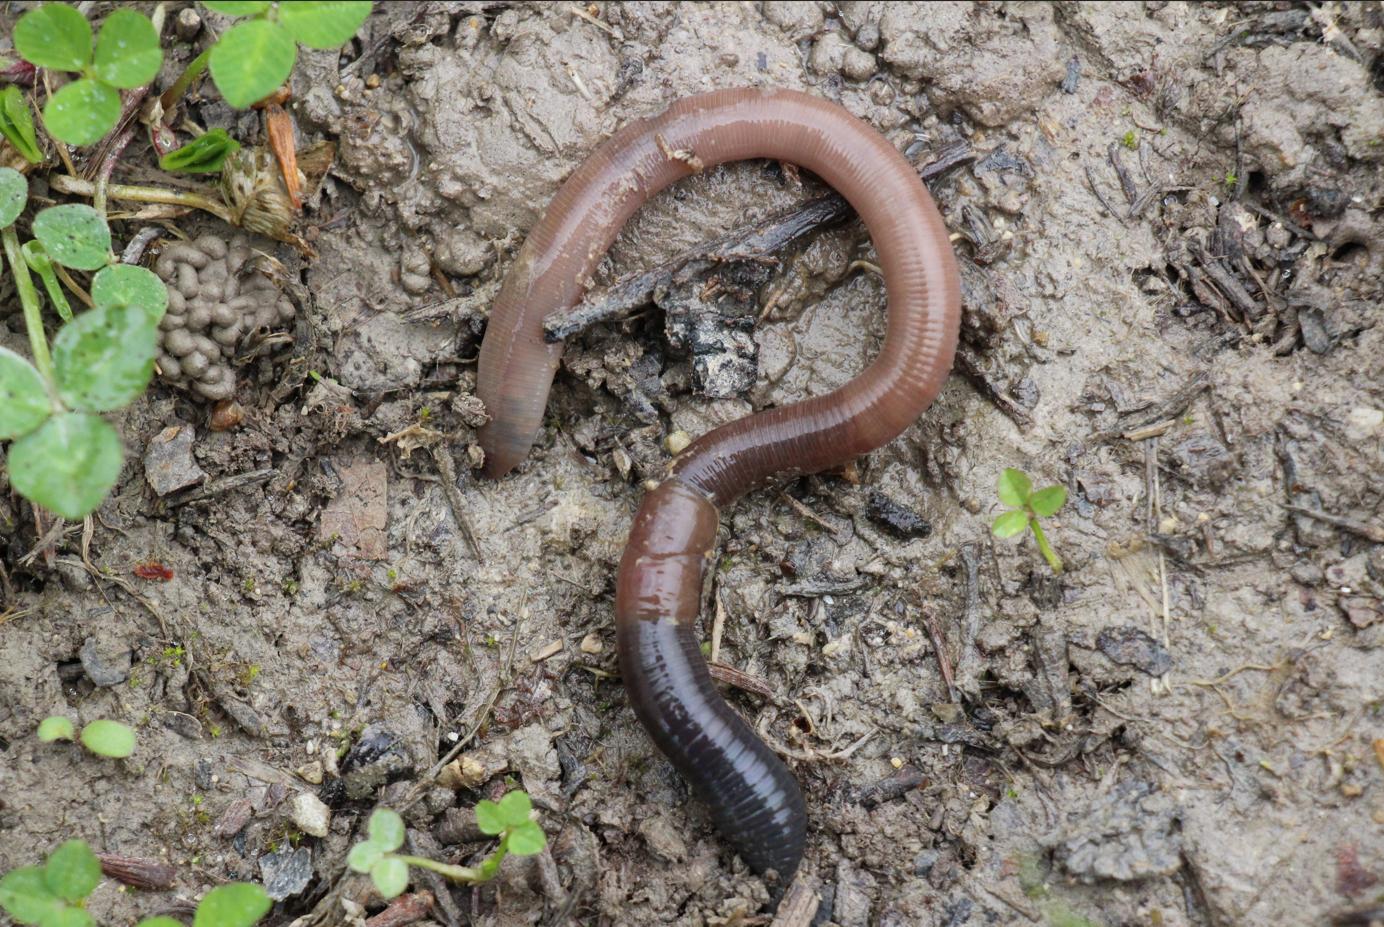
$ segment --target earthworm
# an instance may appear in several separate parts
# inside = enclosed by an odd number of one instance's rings
[[[492,418],[479,432],[488,477],[502,477],[526,455],[537,434],[563,346],[544,341],[543,318],[573,308],[583,297],[593,271],[628,218],[656,193],[679,179],[716,164],[752,158],[776,159],[809,169],[844,196],[859,213],[873,239],[887,292],[887,329],[879,355],[861,375],[827,395],[759,412],[706,433],[676,457],[666,478],[647,493],[633,523],[620,567],[615,606],[620,669],[634,711],[657,745],[707,804],[720,831],[756,872],[777,874],[780,889],[790,881],[805,851],[807,814],[802,793],[789,770],[715,690],[695,634],[704,575],[717,532],[720,509],[770,478],[817,472],[848,462],[892,440],[916,420],[935,398],[950,370],[958,335],[960,282],[946,227],[932,200],[909,162],[880,134],[836,104],[798,92],[751,88],[719,91],[680,99],[660,115],[626,126],[597,149],[567,180],[521,249],[497,296],[480,354],[477,392]]]

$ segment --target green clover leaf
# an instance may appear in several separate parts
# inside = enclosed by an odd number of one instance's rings
[[[1031,492],[1031,481],[1023,472],[1013,468],[1006,468],[999,479],[998,488],[999,499],[1003,504],[1013,507],[1022,507],[1027,503]]]
[[[97,78],[116,88],[131,89],[145,85],[157,76],[163,60],[158,34],[149,18],[141,13],[127,9],[117,9],[108,15],[102,26],[97,40],[92,71]]]
[[[370,842],[376,845],[384,852],[391,852],[401,848],[405,839],[405,826],[401,817],[394,811],[387,809],[378,809],[372,815],[368,823],[368,830]]]
[[[1032,494],[1029,503],[1035,514],[1041,517],[1048,517],[1054,514],[1064,505],[1067,495],[1066,487],[1059,485],[1047,487]]]
[[[51,404],[41,376],[31,363],[14,351],[0,347],[0,440],[20,437],[39,427],[51,415]]]
[[[50,97],[44,108],[44,120],[49,133],[59,140],[75,146],[90,145],[101,139],[115,124],[119,117],[121,104],[118,92],[107,84],[87,77],[65,84]]]
[[[157,320],[142,308],[106,304],[87,311],[63,327],[53,343],[53,362],[59,395],[69,408],[80,411],[101,412],[120,409],[142,394],[150,381],[157,352]]]
[[[209,66],[215,83],[227,103],[236,108],[245,108],[270,94],[288,78],[296,59],[296,47],[291,37],[277,24],[261,20],[251,20],[236,25],[226,32],[210,52]]]
[[[534,855],[543,851],[546,845],[546,837],[540,826],[535,821],[527,820],[510,829],[506,837],[506,845],[509,852],[521,856]]]
[[[396,897],[406,889],[408,884],[408,866],[399,858],[387,857],[378,861],[370,871],[371,878],[379,894],[387,900]]]
[[[69,520],[80,520],[98,507],[118,478],[123,461],[123,452],[119,436],[110,425],[98,416],[85,413],[64,413],[51,418],[35,431],[15,441],[10,447],[8,460],[11,485],[20,494]]]
[[[23,58],[38,67],[62,71],[81,71],[92,59],[92,30],[85,17],[75,8],[63,3],[46,3],[23,15],[15,25],[13,35],[15,48]]]
[[[282,3],[279,8],[280,22],[296,41],[310,48],[328,50],[337,48],[351,39],[370,13],[371,3],[366,0],[341,0],[337,2],[316,2],[312,0],[297,0],[297,2]]]
[[[198,906],[194,916],[193,927],[249,927],[262,918],[272,908],[272,901],[260,886],[248,883],[232,883],[216,887],[208,892]]]
[[[80,840],[69,840],[60,845],[47,859],[44,869],[45,882],[54,895],[68,902],[79,902],[86,898],[101,881],[102,875],[99,861],[86,843]]]
[[[111,241],[109,229],[101,214],[91,207],[81,204],[66,204],[43,209],[34,217],[33,234],[43,245],[52,260],[66,267],[84,270],[95,270],[106,265],[109,260]]]
[[[27,202],[28,194],[28,183],[24,176],[11,168],[0,168],[0,228],[11,226],[22,212]]]

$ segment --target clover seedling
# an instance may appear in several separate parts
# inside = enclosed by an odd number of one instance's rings
[[[341,0],[337,2],[309,2],[302,0],[275,4],[264,0],[205,3],[206,8],[233,17],[246,17],[227,31],[210,51],[207,59],[194,61],[187,70],[192,73],[209,64],[213,80],[226,102],[235,108],[244,108],[267,96],[286,81],[296,61],[297,44],[316,49],[336,49],[351,39],[370,13],[370,0]]]
[[[483,833],[500,837],[499,846],[477,867],[455,866],[424,858],[394,853],[403,845],[405,834],[404,822],[396,812],[381,808],[373,813],[368,824],[368,839],[354,846],[348,856],[348,865],[354,871],[369,874],[379,894],[386,899],[391,899],[402,893],[409,883],[408,866],[415,866],[436,872],[451,880],[471,884],[481,883],[494,878],[504,857],[509,854],[523,856],[539,854],[546,845],[546,838],[540,826],[530,818],[532,804],[528,795],[520,789],[505,795],[499,803],[483,799],[476,807],[477,824]]]
[[[1066,488],[1060,485],[1050,486],[1034,492],[1028,476],[1018,469],[1006,468],[999,479],[998,494],[1001,502],[1012,509],[999,516],[993,523],[992,530],[996,537],[1007,538],[1019,535],[1027,529],[1031,530],[1040,551],[1055,574],[1063,572],[1063,563],[1050,546],[1039,519],[1055,514],[1066,502]]]
[[[85,900],[100,882],[102,875],[99,861],[84,841],[70,840],[56,848],[42,866],[31,866],[13,870],[0,879],[0,907],[19,923],[44,927],[92,927],[94,921],[84,909]]]
[[[0,879],[0,907],[20,924],[42,927],[94,927],[95,922],[84,907],[86,899],[102,880],[100,861],[83,840],[70,840],[58,847],[43,865],[15,869]],[[232,883],[212,889],[202,900],[194,914],[193,927],[251,927],[272,908],[272,902],[261,886],[245,883]],[[166,916],[158,916],[140,921],[139,927],[185,927],[180,921]]]
[[[47,3],[23,15],[14,26],[13,39],[17,53],[36,67],[82,75],[53,93],[44,106],[44,125],[53,137],[73,145],[89,145],[101,139],[115,124],[121,113],[120,89],[133,89],[147,84],[158,75],[163,55],[155,28],[147,15],[128,9],[116,9],[106,17],[93,43],[93,29],[81,12],[64,3]]]
[[[28,499],[69,519],[81,519],[99,506],[118,477],[124,458],[119,434],[98,413],[119,410],[142,394],[152,376],[159,324],[167,306],[167,288],[151,270],[128,265],[111,265],[111,236],[104,218],[92,207],[77,204],[49,207],[35,215],[32,226],[36,240],[20,246],[14,223],[27,203],[27,181],[13,169],[0,168],[0,237],[15,282],[30,343],[32,361],[0,347],[0,440],[13,440],[7,455],[10,485]],[[90,283],[93,308],[74,318],[59,284],[54,265],[97,272]],[[42,317],[41,300],[29,270],[38,273],[59,315],[67,321],[49,349]]]
[[[117,759],[129,757],[133,752],[136,742],[136,735],[130,727],[121,723],[104,719],[98,719],[87,724],[81,731],[80,741],[85,748],[96,755]],[[70,720],[61,716],[51,716],[40,723],[37,733],[40,741],[47,743],[59,740],[77,740],[74,726]]]

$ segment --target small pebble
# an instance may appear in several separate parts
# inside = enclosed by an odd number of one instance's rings
[[[291,819],[304,833],[317,837],[324,837],[329,833],[331,810],[315,795],[305,792],[296,794],[291,803]]]
[[[687,432],[680,430],[676,430],[668,435],[665,440],[665,447],[670,454],[675,456],[691,444],[691,439]]]
[[[300,778],[309,783],[314,785],[321,784],[323,780],[324,772],[322,764],[317,761],[313,761],[299,768],[296,773]]]

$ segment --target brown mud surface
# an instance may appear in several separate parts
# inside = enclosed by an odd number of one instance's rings
[[[495,284],[564,176],[617,127],[686,94],[735,85],[789,86],[836,100],[883,132],[921,166],[961,143],[972,157],[931,181],[966,267],[965,364],[921,422],[855,468],[755,493],[726,513],[705,619],[721,614],[717,659],[763,683],[727,696],[786,757],[805,789],[812,823],[803,874],[821,896],[814,925],[1364,925],[1384,901],[1384,11],[1379,4],[462,3],[383,3],[344,54],[304,53],[291,84],[301,141],[337,140],[337,161],[302,223],[317,260],[271,243],[298,311],[272,349],[237,357],[238,428],[211,431],[209,400],[162,382],[118,419],[130,453],[122,479],[85,536],[77,524],[44,543],[27,502],[0,493],[0,872],[35,861],[60,840],[81,836],[100,852],[165,859],[178,873],[172,892],[127,892],[108,879],[89,905],[102,924],[128,924],[228,880],[273,880],[291,890],[266,923],[357,924],[382,906],[343,864],[371,809],[422,794],[406,815],[414,852],[469,864],[490,850],[468,823],[475,801],[521,784],[538,802],[551,849],[476,890],[419,879],[437,924],[763,924],[764,885],[730,854],[633,718],[616,675],[611,618],[615,565],[643,483],[668,461],[667,438],[830,389],[860,370],[882,331],[883,291],[858,222],[813,235],[762,273],[732,263],[572,339],[535,452],[498,484],[476,479],[474,359]],[[754,161],[707,171],[657,198],[630,223],[602,269],[603,286],[822,193],[810,176]],[[1053,577],[1028,539],[993,539],[998,474],[1011,465],[1070,493],[1047,529],[1068,570]],[[54,714],[135,724],[140,744],[131,760],[107,762],[34,737],[42,717]],[[207,86],[193,118],[255,140],[258,118],[230,112]],[[471,788],[426,787],[428,770],[462,739]],[[138,142],[115,175],[158,182],[147,144]],[[23,343],[17,303],[6,290],[0,341]],[[192,215],[175,223],[191,237],[232,231]],[[331,809],[325,836],[303,811],[308,793]],[[165,583],[132,573],[150,559],[173,570]],[[0,9],[0,36],[25,5]],[[116,223],[117,248],[141,226]]]

